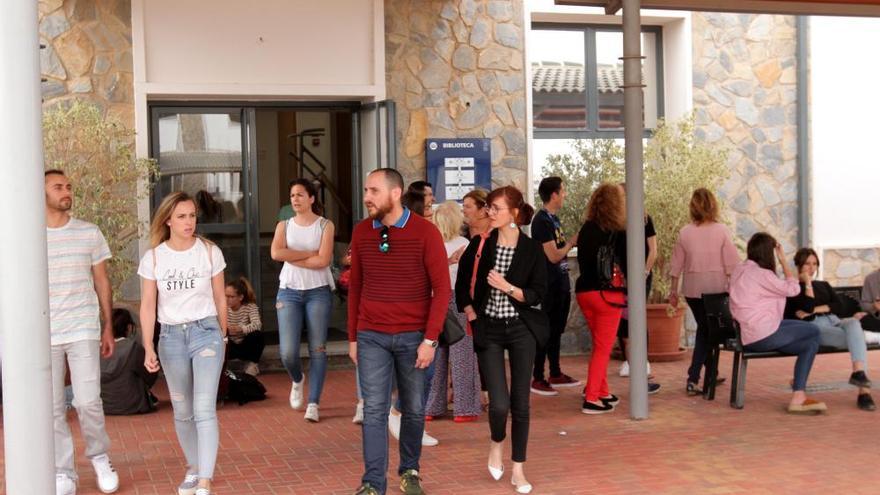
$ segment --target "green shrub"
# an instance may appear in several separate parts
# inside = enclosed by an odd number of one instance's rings
[[[72,216],[96,224],[104,234],[113,255],[108,268],[115,298],[119,298],[122,283],[134,273],[135,261],[122,254],[139,235],[139,227],[146,228],[138,220],[137,205],[140,200],[147,198],[158,174],[157,162],[151,159],[135,159],[133,149],[134,132],[116,120],[104,117],[100,108],[88,102],[76,101],[69,105],[58,105],[43,114],[44,161],[46,169],[60,169],[65,171],[73,186],[74,198]]]
[[[694,118],[690,116],[675,122],[659,122],[644,150],[645,208],[652,218],[657,232],[658,252],[651,301],[658,302],[664,301],[669,291],[668,265],[674,243],[681,228],[690,221],[688,206],[693,189],[705,187],[717,194],[717,190],[730,173],[727,164],[728,149],[719,149],[695,138]],[[566,233],[571,236],[578,231],[583,222],[586,208],[593,191],[603,182],[623,182],[625,173],[624,148],[622,142],[610,139],[575,140],[570,154],[550,155],[542,171],[543,176],[560,176],[565,183],[567,194],[565,205],[559,215]]]

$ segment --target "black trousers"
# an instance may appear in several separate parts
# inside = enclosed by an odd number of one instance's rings
[[[509,322],[490,320],[486,326],[486,346],[478,352],[478,358],[489,396],[489,418],[491,437],[494,442],[502,442],[506,437],[506,427],[508,415],[512,416],[512,461],[525,463],[529,431],[530,370],[532,370],[536,348],[536,342],[532,334],[521,320],[516,319]],[[508,387],[505,360],[505,350],[508,353],[511,379]]]
[[[253,331],[245,336],[243,341],[239,344],[235,343],[230,339],[227,345],[227,359],[238,359],[255,363],[259,363],[263,351],[265,346],[264,337],[262,331]]]
[[[686,301],[692,312],[697,323],[694,348],[691,363],[688,372],[688,381],[694,383],[699,383],[700,379],[701,370],[706,364],[709,349],[708,336],[708,328],[706,320],[705,308],[701,298],[686,298]]]
[[[550,333],[545,347],[536,346],[533,378],[539,381],[544,380],[544,368],[545,360],[549,362],[549,376],[556,377],[562,375],[560,364],[560,357],[561,337],[565,330],[570,310],[571,300],[571,293],[569,285],[551,287],[542,303],[542,310],[548,315]]]

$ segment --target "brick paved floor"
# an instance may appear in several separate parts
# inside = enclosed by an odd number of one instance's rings
[[[532,396],[532,417],[527,474],[537,494],[591,494],[668,493],[676,494],[793,493],[880,493],[880,465],[877,461],[880,412],[863,412],[855,408],[856,390],[845,385],[849,369],[847,354],[818,357],[810,382],[819,390],[812,395],[828,403],[830,414],[817,417],[793,417],[784,413],[793,358],[754,361],[750,366],[745,410],[733,410],[727,403],[728,385],[722,385],[715,403],[685,396],[683,390],[686,362],[653,364],[653,372],[665,388],[651,399],[651,419],[637,422],[628,419],[627,380],[616,376],[618,362],[612,360],[611,389],[625,398],[615,413],[601,416],[581,415],[579,389],[570,389],[553,398]],[[243,406],[228,404],[220,408],[221,444],[215,483],[217,494],[352,494],[361,473],[360,430],[350,422],[355,399],[352,370],[331,371],[326,384],[319,424],[309,424],[287,407],[288,379],[283,373],[260,376],[271,394],[268,400]],[[164,401],[159,413],[135,417],[108,417],[108,431],[113,442],[112,459],[121,476],[123,494],[173,494],[183,472],[169,405]],[[429,432],[442,440],[439,446],[425,449],[422,458],[424,486],[429,494],[513,494],[507,474],[501,483],[490,480],[485,468],[488,428],[485,417],[476,423],[457,424],[445,419],[429,423]],[[94,476],[84,457],[78,429],[74,426],[81,477],[80,494],[95,494]],[[564,371],[583,377],[587,356],[564,358]],[[723,356],[722,376],[730,376],[730,356]],[[392,441],[391,471],[396,471],[396,442]],[[168,397],[160,383],[158,396]],[[395,484],[388,493],[397,493]]]

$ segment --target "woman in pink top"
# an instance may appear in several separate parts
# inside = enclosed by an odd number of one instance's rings
[[[702,298],[703,294],[726,292],[729,275],[740,259],[727,228],[718,222],[718,203],[713,194],[705,188],[699,188],[693,192],[689,207],[692,223],[682,228],[673,250],[670,269],[671,285],[669,304],[675,307],[679,304],[679,279],[683,277],[682,292],[698,324],[686,388],[688,395],[696,395],[702,392],[698,387],[701,371],[706,364],[708,353],[708,330]]]
[[[771,235],[761,232],[752,235],[747,247],[747,260],[734,269],[730,279],[730,307],[733,317],[739,322],[742,342],[748,351],[777,351],[797,356],[794,369],[793,392],[787,412],[794,414],[805,414],[821,413],[827,409],[824,403],[807,398],[805,391],[807,379],[819,346],[820,329],[814,324],[802,320],[783,320],[786,298],[798,295],[800,291],[798,279],[787,264],[783,249]],[[777,258],[783,269],[785,280],[780,279],[776,273]]]

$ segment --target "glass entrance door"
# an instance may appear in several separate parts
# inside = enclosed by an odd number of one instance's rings
[[[257,251],[254,240],[256,232],[253,226],[254,210],[253,199],[257,192],[248,152],[254,148],[250,143],[253,133],[249,129],[249,119],[253,119],[253,111],[239,107],[215,108],[151,107],[152,143],[152,156],[159,161],[160,177],[152,198],[154,210],[165,195],[175,191],[185,191],[195,199],[198,209],[197,232],[218,244],[223,251],[227,263],[226,280],[247,276],[260,296],[260,286]]]

